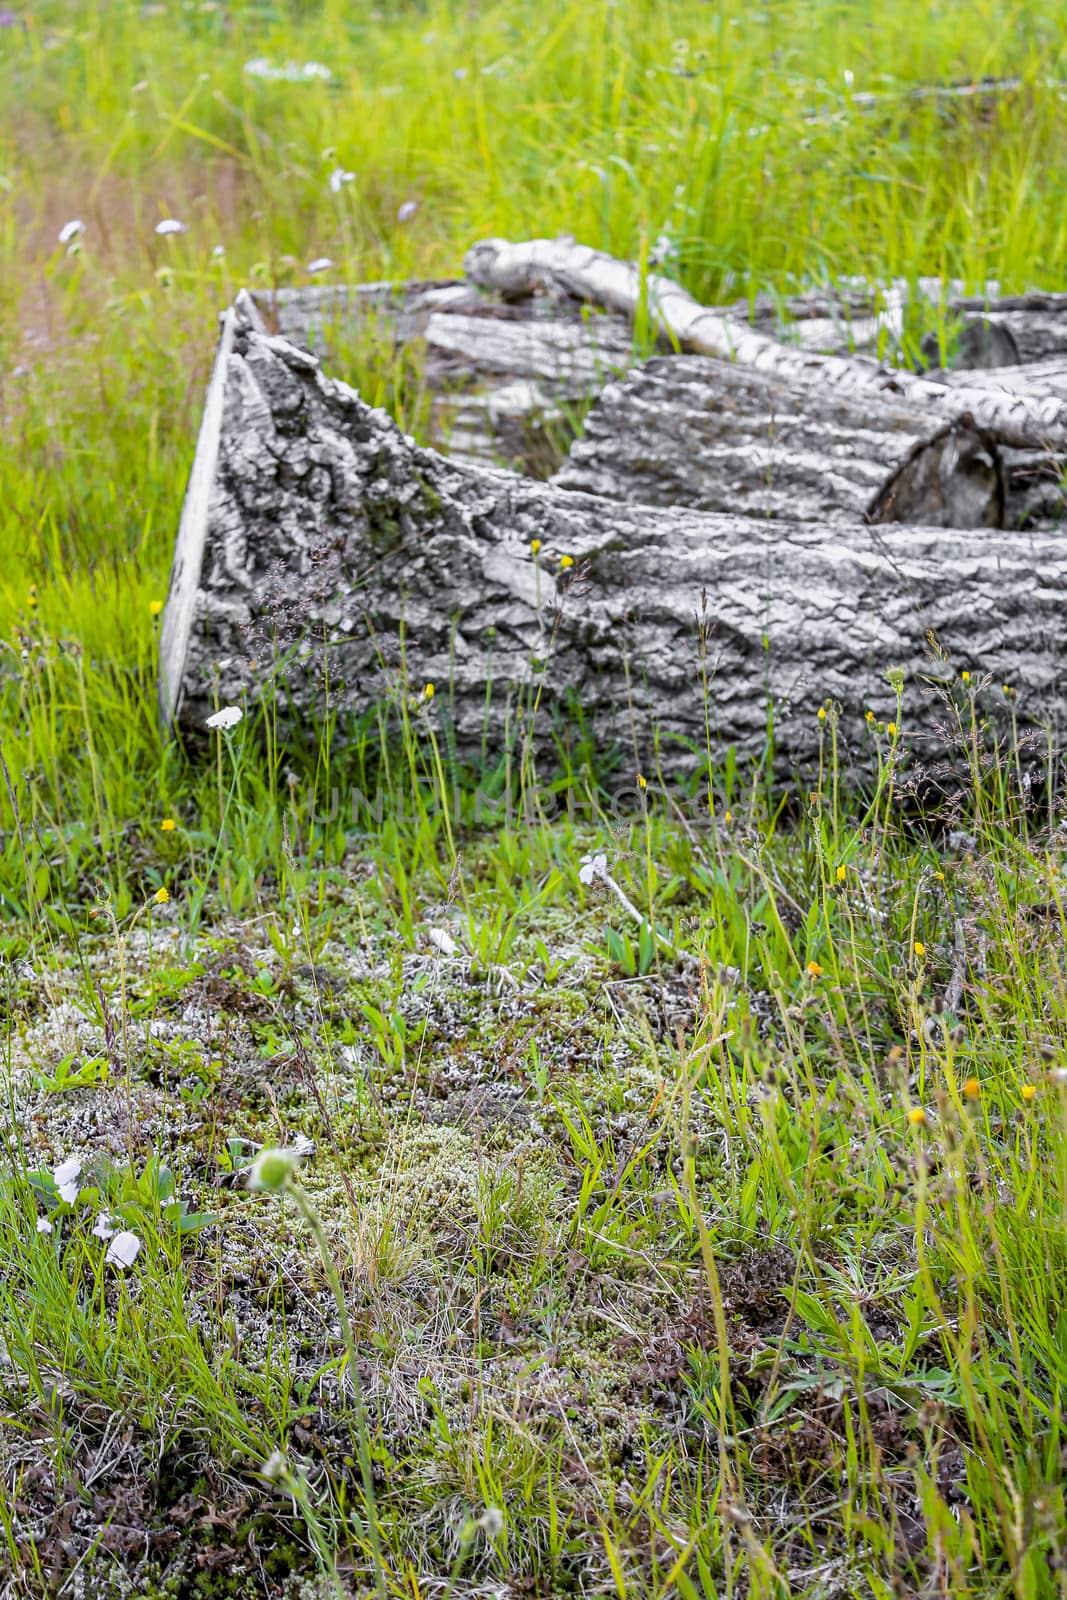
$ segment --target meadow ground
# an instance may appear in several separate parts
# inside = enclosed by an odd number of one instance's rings
[[[1054,7],[990,0],[969,4],[596,0],[580,4],[43,4],[0,6],[0,1065],[5,1107],[0,1185],[0,1594],[230,1598],[255,1595],[1061,1596],[1067,1588],[1062,1400],[1067,1369],[1067,1091],[1063,772],[1056,751],[992,741],[984,711],[1003,691],[974,668],[945,704],[945,730],[968,780],[945,807],[916,816],[896,798],[908,755],[890,681],[872,713],[880,779],[864,793],[836,763],[831,707],[821,782],[790,797],[713,746],[698,779],[626,772],[626,757],[571,742],[554,771],[459,773],[448,758],[446,693],[413,720],[399,702],[374,727],[310,729],[301,748],[262,749],[246,720],[197,765],[160,739],[155,712],[155,629],[218,311],[240,284],[305,283],[322,257],[336,279],[451,275],[476,238],[568,232],[629,257],[665,241],[668,265],[705,299],[859,272],[1061,288],[1067,231],[1066,24]],[[376,351],[350,352],[360,386],[419,430],[419,369]],[[909,87],[1018,76],[1015,90],[946,103]],[[299,1170],[247,1183],[257,1148],[301,1141]]]

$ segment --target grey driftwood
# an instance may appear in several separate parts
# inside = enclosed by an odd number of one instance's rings
[[[161,697],[165,718],[193,731],[218,704],[274,699],[283,733],[331,710],[359,714],[401,694],[444,723],[461,754],[475,757],[578,728],[580,718],[602,747],[621,746],[626,768],[675,770],[734,744],[743,758],[765,752],[772,704],[774,750],[780,771],[815,772],[826,725],[815,714],[827,701],[840,707],[842,753],[867,772],[873,763],[867,708],[885,720],[894,710],[886,669],[904,669],[904,725],[923,759],[938,759],[946,704],[961,667],[1019,687],[1021,710],[1058,727],[1065,712],[1062,665],[1067,649],[1067,547],[1057,534],[774,519],[616,501],[445,458],[416,444],[343,382],[326,378],[315,358],[283,338],[255,331],[238,307],[227,315],[178,545],[162,636]]]

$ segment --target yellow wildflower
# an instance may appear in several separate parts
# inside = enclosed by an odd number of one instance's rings
[[[836,869],[836,877],[838,882],[844,882],[847,877],[847,866],[844,864],[840,864]]]
[[[638,773],[637,778],[637,784],[639,789],[643,791],[647,789],[647,780],[643,774]]]
[[[728,809],[724,814],[724,823],[730,823],[733,821],[733,816],[732,811]]]
[[[560,565],[561,569],[566,570],[573,566],[573,557],[568,554],[563,554],[560,558]]]
[[[981,1089],[980,1083],[977,1077],[971,1076],[965,1081],[963,1087],[963,1094],[967,1099],[972,1101],[976,1100],[980,1097]]]
[[[1021,1093],[1023,1101],[1028,1104],[1035,1098],[1037,1091],[1036,1086],[1032,1084],[1028,1084],[1022,1087]]]
[[[896,737],[898,730],[897,724],[893,721],[889,721],[886,727],[886,730],[890,737]]]
[[[168,891],[165,886],[161,886],[156,892],[153,898],[156,904],[162,905],[168,902],[170,898]]]
[[[161,831],[166,832],[176,831],[176,824],[174,818],[166,817],[161,821]]]
[[[865,714],[865,719],[868,723],[873,724],[875,720],[875,715],[873,710],[868,709]]]
[[[431,682],[427,682],[423,691],[423,696],[426,700],[430,700],[434,697],[435,691],[435,685]]]
[[[530,545],[531,553],[535,556],[539,553],[542,547],[542,542],[538,537],[532,540]]]
[[[916,940],[913,947],[915,955],[921,959],[925,957],[926,953],[926,948],[923,942]]]
[[[964,670],[961,674],[962,681],[965,685],[969,683],[971,678],[970,671]]]
[[[920,1106],[914,1106],[908,1112],[908,1122],[913,1126],[921,1126],[926,1124],[927,1118],[924,1108]]]
[[[163,602],[157,599],[153,599],[149,605],[150,615],[154,618],[158,617],[161,613],[163,609]]]
[[[810,960],[807,965],[806,971],[811,978],[816,979],[823,975],[824,969],[822,965],[814,960]]]
[[[817,712],[817,717],[821,722],[826,720],[827,714],[825,706],[821,706]]]

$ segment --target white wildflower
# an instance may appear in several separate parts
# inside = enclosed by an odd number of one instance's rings
[[[82,1171],[81,1161],[77,1158],[71,1158],[54,1169],[53,1178],[61,1200],[67,1204],[75,1204],[80,1190],[80,1179]]]
[[[36,1223],[36,1232],[41,1235],[51,1234],[53,1231],[53,1224],[47,1216],[38,1216]]]
[[[397,220],[403,224],[414,218],[418,210],[418,202],[412,200],[408,200],[401,204],[397,213]]]
[[[275,1449],[263,1463],[260,1469],[261,1476],[271,1482],[278,1482],[287,1476],[289,1471],[288,1464],[281,1450]]]
[[[156,224],[155,233],[161,236],[175,235],[187,231],[186,225],[178,219],[168,218],[162,220]]]
[[[332,259],[324,256],[316,258],[308,263],[306,270],[312,274],[318,273],[329,270],[333,267],[334,263]]]
[[[329,81],[332,76],[330,69],[324,64],[314,61],[302,63],[290,61],[278,66],[265,57],[258,57],[248,60],[244,65],[243,71],[247,76],[270,82],[298,82]]]
[[[110,1240],[116,1233],[115,1219],[107,1213],[102,1213],[97,1219],[92,1230],[92,1235],[102,1240]]]
[[[84,222],[80,219],[72,219],[63,225],[58,234],[58,242],[65,245],[69,243],[84,231]]]
[[[579,869],[579,878],[581,883],[588,886],[598,879],[605,878],[607,871],[607,857],[603,852],[595,855],[587,855],[583,857]]]
[[[487,1507],[477,1519],[477,1526],[491,1539],[495,1539],[503,1532],[505,1524],[504,1513],[496,1507]]]
[[[355,173],[338,166],[331,173],[328,181],[331,192],[338,195],[343,187],[355,181]]]
[[[213,247],[212,254],[213,258],[220,259],[224,257],[226,253],[225,248],[222,244],[217,244]]]
[[[237,706],[225,706],[207,718],[205,724],[208,728],[226,731],[230,730],[238,725],[242,719],[244,712]]]
[[[142,1240],[130,1230],[122,1230],[110,1240],[105,1257],[105,1263],[125,1269],[131,1267],[142,1247]]]

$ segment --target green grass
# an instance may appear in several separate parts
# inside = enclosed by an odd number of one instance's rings
[[[629,257],[666,232],[682,280],[709,301],[808,277],[928,273],[1059,288],[1065,259],[1067,105],[1046,80],[1067,78],[1067,29],[1037,5],[590,3],[131,6],[36,4],[0,27],[0,1072],[5,1103],[0,1213],[0,1594],[248,1595],[374,1590],[375,1528],[387,1593],[659,1596],[1063,1595],[1067,1540],[1061,1471],[1067,1340],[1067,990],[1059,772],[1024,806],[1011,751],[996,751],[949,817],[908,818],[891,798],[906,729],[873,797],[839,793],[831,757],[816,799],[772,793],[717,752],[690,788],[655,779],[621,818],[609,802],[611,752],[572,751],[559,772],[451,774],[442,693],[417,729],[400,703],[359,729],[308,730],[304,747],[266,751],[249,719],[201,765],[160,741],[155,714],[155,632],[219,309],[242,283],[304,283],[311,259],[330,255],[340,279],[451,275],[474,239],[566,232]],[[253,1148],[313,1137],[299,1191],[321,1219],[326,1262],[291,1199],[250,1193],[241,1176]],[[418,421],[417,386],[377,351],[351,352],[363,389]],[[986,103],[908,99],[909,85],[1019,74],[1023,90]],[[135,1266],[120,1274],[91,1228],[106,1208],[144,1240]],[[329,81],[267,82],[244,69],[255,58],[329,66]],[[57,1206],[51,1169],[73,1153],[86,1167],[76,1203]],[[582,856],[601,851],[612,881],[580,882]],[[979,717],[986,689],[977,670],[959,699]],[[86,223],[74,253],[56,242],[72,217]],[[175,1195],[208,1222],[185,1226]],[[336,165],[357,179],[331,194]]]
[[[98,1584],[116,1561],[143,1586],[213,1550],[232,1567],[227,1593],[261,1593],[247,1537],[284,1539],[348,1581],[373,1569],[358,1438],[366,1425],[373,1471],[372,1511],[388,1593],[417,1596],[450,1571],[461,1594],[477,1581],[524,1580],[533,1592],[643,1595],[798,1594],[887,1594],[939,1578],[953,1595],[1055,1595],[1065,1536],[1061,1483],[1067,1194],[1063,841],[988,788],[956,818],[960,836],[918,834],[879,802],[862,814],[829,799],[788,825],[756,790],[683,827],[653,784],[644,813],[623,826],[602,812],[518,828],[459,825],[459,864],[426,789],[423,821],[350,841],[337,865],[310,867],[283,850],[281,877],[242,916],[218,918],[183,955],[190,905],[182,892],[116,926],[107,906],[60,933],[48,905],[30,931],[32,963],[6,979],[7,1174],[0,1193],[4,1375],[12,1559],[28,1593],[56,1550],[29,1531],[43,1482],[121,1524],[104,1553],[75,1542]],[[303,1132],[319,1146],[300,1174],[336,1284],[282,1200],[247,1191],[240,1174],[256,1143],[288,1143]],[[672,946],[637,976],[615,959],[631,918],[610,884],[580,882],[580,860],[599,848],[620,891]],[[104,1208],[145,1240],[129,1273],[107,1268],[90,1228]],[[338,1288],[352,1319],[363,1401],[339,1385],[348,1350],[332,1306]],[[57,1206],[49,1170],[74,1152],[86,1166],[75,1203]],[[153,1157],[173,1168],[191,1219],[152,1175]],[[180,1553],[164,1540],[173,1505],[190,1511]],[[125,1440],[102,1485],[92,1471],[121,1426]],[[274,1452],[283,1495],[256,1476]],[[452,952],[434,949],[430,929],[449,931]]]

